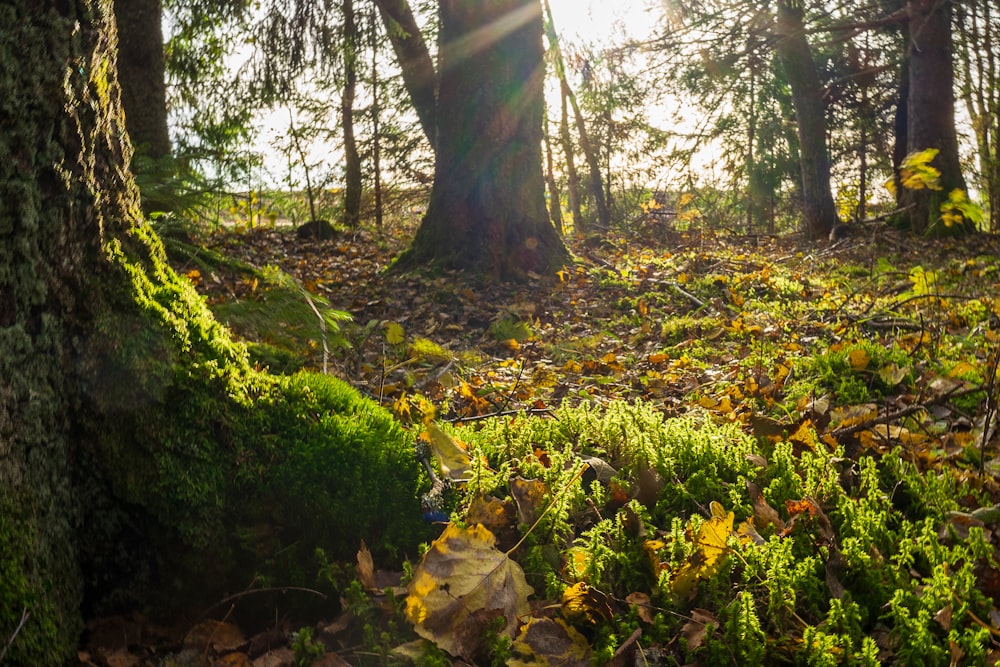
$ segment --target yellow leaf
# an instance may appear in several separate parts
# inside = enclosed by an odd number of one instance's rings
[[[871,360],[870,356],[864,349],[853,349],[848,355],[848,360],[853,370],[859,372],[865,370],[868,366]]]
[[[721,504],[714,502],[710,505],[713,517],[702,523],[695,541],[696,550],[690,555],[671,582],[671,588],[676,595],[685,598],[693,591],[697,581],[711,578],[718,570],[729,549],[727,542],[729,536],[733,531],[734,513],[725,511]]]
[[[584,579],[588,567],[591,561],[591,553],[583,547],[573,546],[565,554],[566,562],[563,568],[563,574],[569,579],[573,581],[580,581]]]
[[[561,609],[562,616],[569,622],[578,625],[585,625],[594,626],[601,622],[605,622],[611,619],[613,614],[606,595],[583,581],[566,588],[562,596]]]
[[[526,582],[523,570],[504,553],[496,549],[494,535],[481,525],[464,528],[449,523],[440,537],[433,542],[414,572],[406,600],[405,613],[417,633],[452,655],[471,661],[481,647],[487,626],[494,615],[505,618],[504,634],[513,639],[518,629],[518,618],[530,612],[528,597],[534,591]]]
[[[471,463],[471,459],[463,443],[454,438],[433,422],[429,422],[426,427],[427,440],[435,457],[439,464],[443,474],[455,481],[464,481],[465,475],[468,471]]]
[[[387,342],[391,345],[398,345],[403,343],[405,338],[404,328],[399,324],[395,322],[389,322],[385,324],[385,337]]]

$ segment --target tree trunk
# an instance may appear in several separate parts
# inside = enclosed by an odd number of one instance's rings
[[[359,52],[358,32],[353,0],[343,0],[342,9],[344,24],[344,35],[342,53],[344,65],[344,85],[341,102],[341,119],[344,143],[345,175],[344,206],[343,223],[349,228],[356,228],[360,225],[362,194],[362,166],[354,130],[354,105],[357,83],[357,60]]]
[[[575,161],[575,149],[569,129],[568,108],[568,102],[566,90],[561,87],[560,104],[561,109],[559,131],[560,141],[565,159],[567,176],[567,192],[569,209],[573,220],[574,233],[580,235],[586,231],[586,225],[582,215],[580,196],[580,178]]]
[[[152,159],[170,156],[170,133],[167,127],[167,94],[163,46],[163,37],[161,0],[115,0],[115,20],[118,25],[118,79],[121,83],[122,105],[125,109],[125,126],[134,146]]]
[[[909,212],[911,228],[918,232],[944,232],[940,207],[954,189],[966,190],[961,168],[955,123],[954,78],[952,53],[951,2],[938,0],[907,0],[910,39],[907,57],[909,71],[907,149],[909,154],[931,149],[940,150],[931,164],[940,172],[939,183],[940,189],[925,188],[904,190],[904,202],[912,206]],[[960,224],[952,227],[950,233],[974,231],[974,224]]]
[[[562,209],[561,202],[561,194],[555,178],[554,163],[552,144],[548,130],[548,117],[546,112],[545,119],[544,145],[545,155],[545,176],[549,194],[549,213],[551,221],[559,234],[563,235]]]
[[[976,140],[980,175],[980,189],[989,205],[989,231],[1000,232],[1000,53],[1000,15],[995,14],[994,0],[978,0],[967,5],[956,5],[960,40],[956,49],[961,66],[962,94],[971,120]]]
[[[381,139],[381,108],[379,68],[378,61],[378,43],[379,35],[374,10],[369,15],[369,28],[371,59],[371,79],[372,101],[371,109],[372,123],[372,174],[375,224],[378,230],[382,231],[384,219],[382,186]]]
[[[409,442],[389,416],[334,379],[314,376],[271,377],[252,370],[244,347],[231,341],[190,285],[167,266],[162,245],[139,214],[116,72],[116,37],[111,0],[7,0],[0,9],[0,167],[0,647],[7,665],[64,665],[75,653],[82,626],[81,602],[95,610],[118,611],[123,604],[173,603],[184,609],[205,605],[262,571],[286,585],[313,585],[315,574],[302,578],[318,547],[337,559],[347,556],[372,535],[388,549],[413,549],[425,534],[397,540],[382,529],[399,521],[420,525],[419,470]]]
[[[802,1],[782,0],[778,4],[777,30],[778,36],[776,48],[791,89],[798,130],[804,224],[806,235],[811,238],[824,238],[838,221],[830,184],[830,163],[826,140],[825,106],[823,100],[823,90],[804,31]]]
[[[391,43],[402,71],[403,81],[419,119],[424,132],[433,150],[437,145],[437,76],[432,58],[407,1],[408,0],[375,0]]]
[[[568,260],[568,252],[549,220],[545,206],[541,148],[543,108],[542,22],[540,0],[493,0],[476,4],[461,0],[440,1],[440,79],[435,176],[428,209],[408,252],[396,263],[401,269],[430,262],[498,278],[523,279],[529,272],[554,273]]]

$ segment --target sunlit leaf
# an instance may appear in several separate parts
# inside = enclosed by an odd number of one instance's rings
[[[579,582],[564,590],[561,603],[561,613],[567,621],[574,624],[594,626],[601,622],[609,621],[613,616],[612,610],[605,594],[584,582]]]
[[[688,558],[671,581],[671,587],[674,593],[680,597],[685,598],[691,594],[698,581],[711,578],[718,570],[729,549],[727,541],[733,530],[734,516],[733,512],[726,512],[721,504],[714,501],[711,504],[712,517],[701,524],[694,542],[696,549]]]
[[[517,631],[519,618],[531,611],[527,598],[534,591],[526,582],[522,569],[505,554],[496,549],[494,535],[481,525],[464,528],[449,524],[440,537],[433,542],[414,572],[406,600],[405,613],[419,635],[433,642],[452,655],[472,659],[480,647],[488,627],[498,617],[505,619],[503,633],[513,639]]]
[[[848,360],[853,370],[857,372],[865,370],[871,362],[871,358],[867,351],[857,348],[852,350],[848,355]]]
[[[405,339],[405,333],[403,327],[399,323],[393,322],[389,322],[385,324],[385,335],[386,341],[391,345],[399,345],[403,343]]]
[[[427,424],[425,429],[426,439],[441,469],[442,473],[451,479],[457,481],[465,480],[471,464],[471,458],[464,444],[453,437],[432,421]]]

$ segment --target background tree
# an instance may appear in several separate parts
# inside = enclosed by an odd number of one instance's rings
[[[788,81],[794,106],[798,132],[802,206],[804,229],[810,238],[825,238],[838,221],[831,191],[831,171],[826,139],[827,131],[824,92],[808,42],[805,37],[804,14],[804,3],[798,0],[779,0],[777,4],[776,33],[775,47]]]
[[[907,0],[909,46],[907,52],[908,92],[907,115],[907,153],[912,154],[931,149],[939,151],[931,164],[940,172],[938,188],[903,189],[903,202],[910,206],[908,216],[912,230],[922,232],[933,228],[939,233],[944,231],[940,213],[941,204],[946,201],[953,190],[965,191],[966,187],[960,160],[956,127],[952,35],[952,3],[927,0]],[[975,226],[966,221],[952,227],[953,231],[971,231]]]
[[[991,0],[978,1],[955,4],[957,32],[956,62],[959,68],[959,86],[964,104],[971,120],[977,150],[979,187],[989,205],[989,228],[995,232],[1000,231],[1000,58],[997,54],[1000,49],[1000,12]]]
[[[453,0],[441,0],[440,9],[438,123],[435,175],[428,209],[409,250],[398,260],[400,268],[436,263],[494,277],[523,278],[528,272],[551,273],[563,266],[569,256],[547,215],[541,150],[543,110],[542,19],[540,0],[503,0],[474,4]]]
[[[122,90],[122,103],[126,113],[126,127],[132,142],[151,158],[162,158],[168,156],[171,148],[168,125],[166,98],[165,62],[163,43],[161,0],[116,0],[114,6],[119,38],[118,54],[119,74]]]

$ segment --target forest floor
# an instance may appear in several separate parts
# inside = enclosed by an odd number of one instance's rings
[[[998,395],[996,366],[1000,348],[1000,242],[996,237],[929,241],[879,227],[836,243],[803,241],[800,237],[724,236],[698,231],[612,236],[597,243],[572,242],[577,262],[555,277],[533,276],[523,284],[486,284],[449,271],[396,275],[385,271],[410,236],[406,233],[346,232],[331,240],[302,240],[288,230],[218,231],[171,255],[176,270],[193,281],[221,320],[251,345],[251,358],[277,372],[305,367],[338,375],[418,431],[431,420],[457,426],[520,413],[546,416],[563,404],[605,406],[617,401],[641,401],[670,418],[698,412],[760,440],[778,439],[806,424],[813,433],[807,446],[834,449],[846,457],[894,452],[921,472],[946,473],[977,491],[957,501],[962,531],[971,523],[985,529],[989,543],[1000,542],[990,530],[999,518],[982,512],[1000,501],[1000,442],[990,420]],[[212,636],[186,640],[203,664],[258,665],[392,663],[391,656],[371,657],[354,627],[354,648],[310,654],[313,640],[281,633],[245,639],[239,629],[222,623],[195,630]],[[115,652],[94,638],[80,664],[131,665],[144,661],[134,648]],[[687,651],[697,651],[713,614],[701,608],[677,633]],[[329,647],[350,634],[350,618],[316,620],[315,632]],[[1000,574],[994,561],[980,568],[979,590],[1000,600]],[[114,634],[134,619],[103,619],[91,637]],[[616,664],[637,664],[635,637],[621,637],[620,648],[629,648]],[[665,650],[648,664],[682,664],[678,646]],[[883,659],[902,649],[883,636],[877,647]],[[1000,636],[995,619],[976,617],[989,634]],[[764,501],[755,507],[758,520],[768,513]],[[991,646],[986,654],[991,665],[998,654]]]

